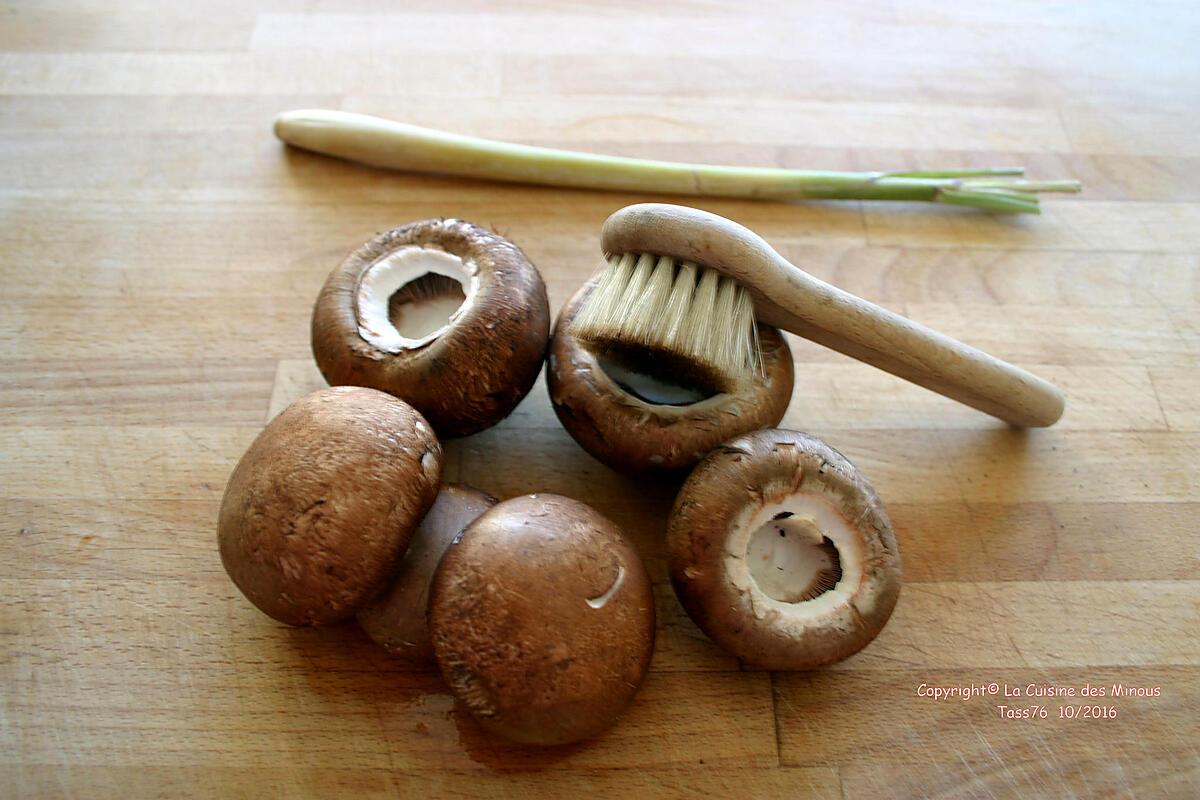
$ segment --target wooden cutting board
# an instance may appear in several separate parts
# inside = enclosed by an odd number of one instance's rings
[[[288,3],[247,0],[177,3],[9,3],[0,28],[0,698],[0,795],[21,797],[298,796],[950,797],[1200,797],[1200,568],[1196,538],[1200,510],[1200,95],[1200,17],[1188,3],[895,2],[726,4],[687,0],[580,8],[545,2]],[[1081,177],[1084,195],[1046,200],[1042,217],[998,218],[964,210],[891,204],[704,202],[704,207],[748,225],[813,274],[1056,381],[1068,394],[1066,417],[1050,430],[1023,432],[808,343],[793,340],[798,384],[785,424],[826,437],[872,478],[895,520],[907,580],[891,625],[861,655],[818,673],[749,671],[708,643],[682,612],[667,583],[661,532],[675,486],[629,480],[595,463],[558,427],[541,382],[508,421],[480,435],[448,444],[448,475],[501,496],[548,490],[587,501],[625,527],[656,580],[660,626],[652,671],[630,714],[599,740],[554,751],[527,751],[488,738],[457,708],[436,673],[406,671],[353,628],[290,630],[257,613],[224,576],[215,548],[215,516],[228,472],[272,412],[320,383],[308,350],[308,311],[328,270],[373,233],[416,218],[453,215],[496,228],[522,246],[545,275],[555,310],[599,263],[598,228],[608,213],[631,202],[672,198],[506,186],[378,172],[282,148],[269,133],[276,111],[307,106],[342,108],[498,138],[647,157],[835,169],[903,169],[1020,164],[1037,178]],[[933,691],[971,686],[983,695],[935,700]],[[1075,688],[1076,697],[1025,696],[1028,688]],[[1153,689],[1153,697],[1112,697],[1113,686]]]

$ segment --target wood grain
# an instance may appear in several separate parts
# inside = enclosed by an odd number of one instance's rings
[[[839,766],[844,788],[856,795],[896,794],[941,797],[1050,796],[1115,796],[1120,792],[1149,796],[1186,797],[1195,778],[1194,720],[1187,709],[1196,699],[1197,678],[1194,668],[1158,668],[1119,669],[1092,668],[1084,679],[1077,670],[896,671],[857,674],[845,681],[841,674],[781,675],[776,678],[776,712],[786,721],[781,731],[781,762],[791,765]],[[922,683],[948,686],[992,683],[1024,690],[1029,684],[1082,687],[1085,682],[1111,689],[1113,683],[1159,687],[1174,703],[1132,699],[1103,702],[1119,707],[1117,719],[1059,719],[1059,707],[1080,704],[1079,699],[1041,699],[1049,714],[1045,720],[1004,719],[995,709],[999,705],[1028,706],[1030,700],[990,697],[936,701],[916,694]],[[885,692],[890,702],[880,705],[877,692]],[[1178,769],[1160,769],[1163,763],[1178,764]]]
[[[6,4],[0,29],[0,711],[0,793],[6,797],[517,796],[924,798],[1197,797],[1200,793],[1200,557],[1194,543],[1200,511],[1200,151],[1199,16],[1182,0],[1078,3],[859,0],[851,3],[622,0],[589,7],[538,0],[416,0],[397,7],[370,0],[213,0],[20,2]],[[673,597],[661,537],[677,485],[622,477],[585,455],[556,422],[541,379],[515,413],[493,430],[446,445],[446,475],[500,495],[554,490],[588,502],[622,525],[644,558],[655,585],[659,641],[648,681],[627,717],[596,742],[537,752],[490,740],[455,704],[436,672],[399,665],[351,624],[321,631],[285,629],[254,610],[227,580],[215,550],[215,518],[229,470],[264,423],[290,401],[323,384],[308,351],[310,305],[329,270],[373,233],[416,218],[453,215],[496,228],[519,244],[544,274],[555,311],[600,264],[600,223],[622,205],[677,197],[509,186],[379,171],[282,148],[269,131],[279,110],[330,107],[500,139],[650,158],[843,170],[1020,165],[1037,177],[1081,177],[1084,195],[1046,199],[1041,217],[1012,218],[902,204],[705,202],[704,208],[747,225],[808,273],[1054,381],[1067,393],[1067,413],[1055,428],[1021,434],[935,394],[793,337],[797,389],[784,424],[826,437],[870,476],[894,518],[907,581],[892,622],[863,653],[819,673],[747,671],[703,637]],[[1157,685],[1160,697],[1108,698],[1116,719],[1059,719],[1068,698],[1046,698],[1047,719],[1002,719],[991,698],[933,701],[918,686]]]

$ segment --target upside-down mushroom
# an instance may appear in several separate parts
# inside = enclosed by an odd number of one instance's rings
[[[815,437],[787,430],[765,430],[737,437],[714,450],[688,477],[674,503],[667,534],[671,580],[687,613],[715,643],[747,663],[770,669],[809,669],[846,658],[872,641],[889,619],[900,591],[900,560],[891,522],[881,501],[868,481],[841,453]]]
[[[508,415],[532,387],[542,362],[549,331],[549,308],[543,279],[524,253],[506,238],[468,222],[452,219],[432,219],[414,222],[380,234],[351,254],[328,278],[314,307],[311,328],[312,347],[318,367],[331,385],[365,385],[402,398],[424,414],[441,438],[464,436],[489,427]]]

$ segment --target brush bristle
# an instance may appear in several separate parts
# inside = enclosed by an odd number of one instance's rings
[[[622,254],[607,257],[609,266],[573,321],[572,334],[600,348],[637,360],[650,370],[680,373],[717,391],[729,392],[759,368],[760,356],[751,295],[742,286],[717,271],[667,257],[644,254]]]

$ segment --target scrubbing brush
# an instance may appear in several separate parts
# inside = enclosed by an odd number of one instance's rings
[[[601,241],[609,266],[573,323],[572,332],[600,348],[674,374],[682,374],[714,391],[727,391],[753,377],[757,364],[755,320],[783,329],[870,364],[1020,427],[1050,426],[1061,417],[1065,400],[1056,386],[1021,369],[814,278],[783,258],[758,235],[731,220],[693,208],[663,204],[638,204],[616,211],[604,224]]]

